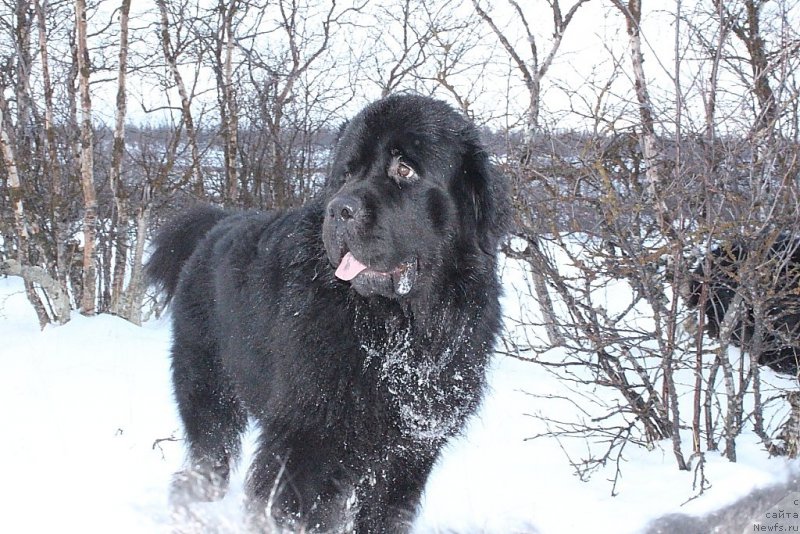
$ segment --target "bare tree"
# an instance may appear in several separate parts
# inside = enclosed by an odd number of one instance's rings
[[[44,270],[34,268],[30,265],[29,254],[29,237],[28,228],[23,201],[23,195],[13,147],[5,125],[5,120],[7,105],[2,95],[2,86],[0,86],[0,146],[5,167],[8,174],[8,188],[13,207],[15,228],[18,241],[17,250],[17,259],[13,262],[6,261],[0,268],[0,272],[22,276],[25,281],[26,293],[37,314],[41,328],[50,322],[49,316],[34,289],[33,283],[45,284],[52,283],[51,279]],[[61,324],[69,319],[69,310],[59,306],[57,319]],[[57,299],[57,303],[63,305],[66,299]]]
[[[540,124],[541,92],[542,81],[546,76],[559,49],[566,31],[579,8],[590,0],[576,0],[564,15],[559,0],[548,0],[553,19],[553,39],[547,52],[542,54],[537,43],[537,39],[526,17],[525,12],[515,0],[508,0],[519,20],[523,28],[528,46],[529,57],[526,61],[522,55],[512,43],[488,12],[481,7],[478,0],[471,0],[477,13],[489,26],[495,34],[521,75],[529,94],[529,105],[527,115],[528,139],[532,141],[538,132]]]
[[[490,79],[489,72],[492,66],[492,57],[482,49],[486,37],[485,31],[476,14],[469,11],[463,12],[459,4],[451,0],[445,0],[439,3],[424,3],[425,19],[430,35],[425,46],[425,64],[416,69],[414,76],[422,77],[422,82],[436,89],[444,89],[446,96],[454,100],[461,110],[479,124],[483,123],[487,124],[497,120],[500,110],[494,113],[489,108],[477,113],[473,106],[484,92]]]
[[[90,72],[87,36],[87,16],[85,0],[75,0],[77,62],[81,107],[80,164],[84,206],[83,229],[83,289],[81,303],[81,313],[94,316],[96,307],[96,290],[97,282],[95,245],[97,218],[97,201],[94,182],[94,168],[92,111],[90,89]]]
[[[122,0],[120,11],[119,62],[118,67],[116,104],[114,134],[109,181],[114,199],[116,219],[114,226],[116,237],[114,272],[111,290],[111,299],[110,308],[113,313],[120,314],[123,308],[123,295],[129,245],[128,238],[129,211],[128,200],[128,191],[122,180],[122,165],[125,147],[125,124],[127,108],[127,88],[126,84],[128,64],[129,19],[131,0]]]
[[[670,237],[673,231],[672,218],[669,214],[665,198],[660,193],[662,179],[659,172],[660,156],[657,144],[653,108],[648,89],[648,84],[643,65],[642,43],[640,30],[642,9],[641,0],[629,0],[626,4],[619,0],[612,0],[615,6],[624,15],[628,34],[632,68],[634,75],[634,83],[640,118],[640,145],[643,157],[646,192],[656,210],[660,231]],[[673,363],[673,348],[675,344],[675,334],[674,323],[670,321],[663,353],[664,383],[664,397],[668,399],[673,421],[680,421],[678,397],[674,382]],[[645,281],[644,287],[655,293],[650,300],[654,312],[659,316],[667,317],[676,315],[660,304],[666,300],[657,281]],[[680,469],[688,469],[681,448],[680,432],[671,432],[674,453]],[[680,257],[681,248],[676,248],[676,257]]]
[[[34,6],[38,28],[38,39],[45,110],[44,119],[44,128],[47,149],[46,156],[43,160],[45,174],[51,177],[52,182],[51,191],[51,203],[52,207],[50,215],[54,227],[56,246],[56,275],[63,293],[67,294],[67,273],[68,269],[66,256],[65,239],[66,232],[62,221],[63,203],[63,173],[58,152],[57,135],[54,115],[53,86],[50,71],[50,62],[47,44],[47,26],[44,9],[39,0],[34,0]]]
[[[165,59],[180,97],[180,106],[183,124],[186,129],[188,141],[191,151],[191,174],[194,193],[198,198],[202,198],[205,193],[203,176],[201,170],[201,160],[194,120],[191,107],[191,96],[178,67],[183,42],[173,43],[170,32],[171,28],[180,26],[171,21],[166,0],[157,0],[160,16],[160,29],[161,45]],[[181,11],[176,17],[182,18],[186,15]]]
[[[251,180],[255,196],[264,198],[263,207],[282,207],[294,204],[299,200],[291,182],[291,132],[286,131],[287,122],[294,111],[294,105],[302,101],[297,93],[312,70],[321,68],[329,49],[334,30],[344,25],[349,17],[364,8],[360,3],[343,9],[334,2],[315,8],[281,0],[266,13],[275,17],[272,22],[277,29],[270,33],[274,39],[275,47],[267,53],[254,38],[242,44],[241,50],[247,59],[247,71],[244,75],[250,85],[250,93],[243,105],[248,106],[249,125],[257,124],[266,130],[264,137],[259,136],[258,148],[245,155],[245,167],[248,173],[241,176]]]
[[[775,3],[771,17],[742,3],[694,7],[688,12],[681,1],[674,5],[675,35],[673,72],[667,72],[663,58],[654,65],[673,90],[655,99],[649,85],[657,78],[643,67],[642,2],[613,2],[628,35],[627,60],[609,45],[613,72],[596,86],[596,102],[584,100],[591,123],[586,131],[551,133],[534,146],[539,157],[522,192],[527,197],[519,218],[537,221],[538,246],[508,247],[507,253],[531,263],[545,278],[554,300],[553,325],[564,338],[559,360],[550,356],[553,340],[532,338],[529,326],[546,327],[551,319],[533,314],[510,333],[509,353],[524,358],[527,349],[544,353],[536,358],[592,402],[604,403],[603,414],[585,408],[587,421],[547,421],[558,437],[590,436],[610,444],[608,449],[572,463],[582,477],[595,467],[618,459],[626,444],[670,438],[679,469],[697,469],[698,493],[708,486],[703,470],[704,452],[724,444],[724,455],[735,462],[737,437],[749,424],[772,452],[793,451],[792,420],[779,434],[762,413],[770,403],[791,401],[791,395],[763,393],[764,365],[780,368],[774,354],[793,354],[800,339],[796,303],[795,236],[800,235],[796,160],[800,154],[793,114],[797,35],[791,24],[765,25],[765,20],[789,20],[788,2]],[[751,66],[754,57],[734,31],[735,17],[756,13],[763,19],[757,24],[741,19],[741,28],[761,28],[758,38],[772,61],[765,71]],[[691,415],[678,411],[678,375],[692,370]],[[766,130],[762,117],[769,108],[752,73],[767,76],[774,104],[773,119]],[[617,390],[621,404],[613,405],[590,396],[598,384]],[[687,419],[693,431],[692,457],[685,457],[678,430]],[[596,294],[624,285],[625,302],[612,305]],[[623,68],[634,85],[631,99],[617,96]],[[741,84],[731,92],[720,80]],[[740,360],[731,345],[746,351]],[[647,326],[637,322],[633,317],[647,317]],[[744,400],[752,394],[752,409]]]
[[[239,179],[237,170],[238,138],[238,108],[233,71],[233,56],[236,38],[235,34],[234,19],[240,7],[238,0],[232,0],[227,3],[220,0],[218,6],[220,20],[218,37],[214,48],[215,68],[221,123],[220,127],[223,141],[225,168],[225,189],[224,200],[226,204],[237,204],[239,195]]]
[[[373,27],[372,36],[364,52],[369,63],[366,76],[379,87],[381,96],[385,97],[401,88],[410,79],[417,79],[427,59],[427,45],[434,36],[436,28],[422,17],[427,8],[425,3],[418,0],[400,0],[393,4],[378,6],[375,16],[376,23]],[[374,42],[382,43],[381,49],[375,50]]]
[[[541,86],[559,49],[566,31],[578,10],[587,0],[578,0],[563,14],[559,0],[548,0],[553,18],[553,38],[548,52],[541,58],[537,40],[523,10],[515,0],[508,0],[521,24],[529,48],[527,62],[488,12],[482,8],[477,0],[471,1],[478,14],[492,30],[513,62],[527,89],[529,99],[526,120],[525,142],[522,151],[521,159],[523,166],[511,174],[516,177],[515,188],[519,191],[524,189],[530,173],[526,166],[530,162],[533,145],[540,130]],[[537,300],[545,317],[545,326],[552,344],[561,344],[562,338],[555,326],[556,321],[552,303],[542,271],[534,266],[532,273]],[[520,233],[535,247],[535,225],[523,215],[529,213],[528,206],[519,206],[517,213],[524,216],[518,220],[518,227],[528,229]],[[516,194],[515,197],[525,203],[525,194]]]

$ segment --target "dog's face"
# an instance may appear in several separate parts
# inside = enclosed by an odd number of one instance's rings
[[[480,145],[473,125],[443,102],[421,96],[399,95],[375,102],[360,112],[344,129],[337,145],[332,173],[328,181],[328,194],[323,227],[323,242],[337,277],[350,283],[363,296],[378,295],[395,298],[411,298],[435,281],[438,273],[460,261],[459,255],[485,253],[493,254],[503,227],[507,194],[505,183],[495,176]]]

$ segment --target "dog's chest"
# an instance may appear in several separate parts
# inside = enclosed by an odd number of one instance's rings
[[[478,394],[465,379],[463,365],[466,361],[463,354],[462,332],[450,336],[447,342],[436,340],[423,341],[415,337],[410,327],[393,328],[389,327],[363,332],[359,336],[364,359],[363,368],[364,373],[373,373],[377,381],[376,394],[384,398],[389,411],[389,417],[405,439],[426,446],[441,442],[459,431],[472,403],[472,398]]]

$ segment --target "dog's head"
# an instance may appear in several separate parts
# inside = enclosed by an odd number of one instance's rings
[[[337,277],[350,283],[359,294],[400,298],[413,296],[420,287],[432,282],[443,269],[454,269],[470,255],[494,254],[499,239],[505,230],[509,201],[506,181],[494,172],[479,141],[477,131],[472,123],[443,102],[418,95],[396,95],[378,101],[366,107],[346,125],[337,144],[332,172],[327,185],[328,194],[323,227],[323,242]]]

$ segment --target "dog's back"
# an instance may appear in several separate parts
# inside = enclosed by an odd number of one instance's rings
[[[170,221],[160,229],[154,241],[154,248],[146,266],[146,273],[150,284],[158,287],[165,293],[167,302],[174,296],[183,266],[190,257],[202,240],[214,226],[228,215],[224,210],[210,206],[199,206]]]

